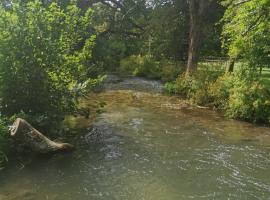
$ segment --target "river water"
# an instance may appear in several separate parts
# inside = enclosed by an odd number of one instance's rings
[[[86,119],[79,117],[68,117],[66,122],[75,136],[72,141],[77,147],[74,152],[47,156],[38,156],[29,163],[16,164],[0,174],[0,200],[48,200],[165,200],[212,199],[225,200],[270,199],[270,129],[265,127],[259,127],[246,123],[225,119],[219,114],[209,110],[193,107],[176,97],[169,97],[160,93],[162,87],[160,83],[136,78],[121,80],[116,77],[110,77],[110,81],[106,83],[102,92],[90,94],[88,99],[82,101],[82,106],[91,108],[95,105],[103,105],[99,112],[94,118]]]

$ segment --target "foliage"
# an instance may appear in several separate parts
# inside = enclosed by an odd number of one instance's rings
[[[183,73],[183,74],[178,77],[175,82],[166,84],[166,88],[171,92],[185,96],[189,99],[194,103],[200,105],[204,105],[210,103],[211,99],[210,98],[209,90],[208,89],[211,84],[216,81],[216,80],[220,75],[221,71],[210,71],[212,70],[205,68],[207,69],[200,70],[196,73],[191,74],[187,75]],[[211,66],[207,67],[211,69]]]
[[[115,6],[115,2],[105,3],[102,1],[91,6],[94,11],[92,20],[93,28],[97,34],[96,44],[93,50],[93,61],[96,62],[101,63],[107,71],[116,71],[120,64],[120,60],[128,56],[139,53],[141,41],[139,37],[142,31],[139,19],[144,17],[142,14],[145,8],[139,5],[141,1],[138,1],[135,6],[133,0],[128,0],[124,3],[120,2]],[[116,8],[120,5],[119,9]],[[126,11],[131,10],[128,12]]]
[[[156,59],[170,59],[179,61],[184,60],[187,53],[188,43],[188,6],[186,0],[175,0],[169,1],[154,1],[152,10],[149,14],[149,22],[146,27],[147,30],[143,36],[143,47],[140,51],[145,54],[147,53],[152,55]]]
[[[248,63],[250,67],[256,67],[269,66],[270,60],[269,54],[270,52],[270,0],[252,0],[244,1],[240,2],[236,0],[231,1],[223,1],[223,4],[227,6],[225,14],[223,18],[223,22],[225,23],[223,30],[223,38],[224,46],[228,49],[230,57],[237,58],[241,58]]]
[[[214,56],[215,57],[224,56],[224,52],[222,50],[222,44],[220,38],[222,32],[222,28],[223,24],[220,21],[224,15],[225,9],[222,5],[220,5],[219,1],[214,1],[212,0],[208,8],[206,13],[204,15],[203,24],[204,22],[202,29],[203,35],[202,42],[199,53],[202,58],[202,56],[206,57],[210,57]]]
[[[7,138],[8,134],[7,121],[5,117],[1,116],[0,117],[0,171],[7,161],[7,159],[6,155],[5,155],[8,144],[8,142],[9,142]]]
[[[91,33],[91,22],[92,10],[88,9],[83,15],[80,9],[74,4],[70,3],[67,7],[61,8],[55,1],[44,6],[39,0],[33,0],[23,4],[15,3],[8,9],[0,6],[0,61],[0,80],[1,110],[4,115],[11,116],[17,113],[24,113],[30,116],[37,123],[46,125],[50,122],[58,122],[63,119],[63,116],[76,110],[76,103],[78,96],[78,85],[84,83],[88,79],[91,54],[94,43],[95,36]]]
[[[156,61],[153,57],[147,56],[142,56],[138,55],[140,56],[131,56],[121,60],[120,65],[119,71],[122,73],[129,73],[133,75],[138,76],[144,77],[152,79],[159,79],[163,81],[163,82],[170,81],[174,80],[180,72],[182,69],[182,65],[178,62],[173,62],[169,60],[164,59],[160,61]]]
[[[230,91],[230,95],[227,108],[226,109],[226,115],[230,117],[247,121],[269,123],[270,117],[270,100],[269,102],[270,96],[269,91],[265,88],[259,82],[255,81],[251,83],[253,84],[243,84],[239,83],[238,87],[234,87],[233,90]]]
[[[218,79],[209,86],[209,92],[212,102],[212,106],[216,109],[221,110],[225,110],[230,96],[230,90],[233,86],[234,82],[232,74],[226,73],[225,74],[219,77],[218,78]]]
[[[163,60],[159,61],[159,64],[161,68],[161,81],[166,82],[172,81],[176,79],[178,75],[182,73],[184,70],[184,64],[181,62],[177,62],[165,59],[161,59]]]
[[[231,86],[228,91],[229,93],[228,102],[225,108],[225,114],[230,117],[247,121],[269,123],[270,117],[270,91],[261,83],[260,78],[256,72],[248,69],[246,67],[242,67],[229,77],[231,79],[230,84]]]
[[[224,112],[225,115],[231,118],[254,122],[270,123],[270,92],[261,81],[260,77],[257,71],[251,69],[247,66],[241,66],[233,73],[227,73],[223,74],[219,72],[215,72],[207,70],[199,70],[196,74],[179,76],[174,82],[166,84],[166,88],[169,93],[179,94],[185,96],[193,103],[200,105],[205,105],[213,107]]]
[[[152,59],[151,57],[147,56],[142,56],[138,55],[140,56],[131,56],[127,58],[122,60],[120,64],[120,71],[123,72],[128,72],[136,76],[146,77],[148,78],[159,79],[160,77],[161,71],[159,66],[157,62]]]
[[[96,62],[103,63],[104,68],[111,71],[115,71],[119,66],[121,60],[132,55],[151,55],[156,61],[160,61],[164,59],[178,62],[187,60],[187,55],[189,35],[189,12],[187,0],[165,0],[161,1],[157,0],[146,1],[142,0],[122,0],[114,1],[110,0],[106,1],[97,0],[93,5],[89,3],[94,11],[93,18],[93,26],[97,36],[96,45],[93,51],[93,57]],[[221,24],[215,26],[223,14],[224,10],[216,1],[212,1],[211,6],[204,20],[203,33],[202,39],[206,41],[202,47],[201,52],[203,56],[217,55],[221,55],[221,43],[219,39],[221,30]]]

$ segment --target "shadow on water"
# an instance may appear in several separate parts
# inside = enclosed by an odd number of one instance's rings
[[[218,114],[209,110],[195,108],[175,97],[169,97],[161,94],[162,87],[159,82],[133,78],[121,80],[116,77],[108,77],[114,81],[109,81],[105,84],[102,92],[90,94],[88,99],[81,102],[83,106],[90,107],[98,102],[104,102],[104,110],[93,118],[88,119],[68,117],[66,122],[73,131],[73,142],[77,148],[74,152],[67,154],[54,154],[46,156],[38,156],[30,163],[24,166],[14,165],[0,175],[0,200],[22,199],[83,200],[93,199],[110,200],[164,200],[209,199],[265,199],[270,198],[270,129],[265,127],[257,127],[250,124],[225,119]]]

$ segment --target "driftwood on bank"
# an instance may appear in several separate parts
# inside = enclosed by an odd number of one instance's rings
[[[19,118],[18,117],[10,128],[10,133],[12,137],[22,145],[27,147],[31,149],[33,151],[39,153],[47,153],[57,151],[66,150],[70,150],[74,148],[74,146],[70,144],[66,143],[60,143],[52,141],[29,124],[26,120]]]

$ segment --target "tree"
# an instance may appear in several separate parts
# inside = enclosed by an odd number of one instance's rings
[[[82,15],[81,10],[74,4],[69,4],[66,8],[62,8],[56,2],[45,5],[37,0],[33,0],[26,3],[14,2],[11,7],[7,9],[0,7],[0,77],[0,95],[1,99],[0,103],[1,113],[10,116],[22,112],[33,117],[40,125],[49,121],[57,123],[67,114],[73,113],[76,109],[76,104],[78,96],[85,82],[91,82],[94,80],[88,80],[88,68],[95,37],[91,32],[91,24],[92,10],[90,9]]]
[[[253,68],[260,67],[260,68],[269,66],[270,60],[270,0],[244,0],[240,1],[236,0],[230,1],[223,1],[223,5],[227,7],[223,20],[225,24],[223,30],[223,39],[224,47],[228,49],[228,53],[232,61],[232,64],[228,71],[233,71],[233,65],[234,61],[238,58],[242,59],[242,63],[246,63],[248,65]]]
[[[199,48],[202,41],[202,25],[205,12],[210,2],[209,0],[189,0],[189,6],[190,20],[189,25],[190,23],[189,42],[188,59],[186,72],[189,73],[193,72],[197,69],[197,65],[199,53]]]
[[[92,23],[97,35],[96,44],[93,50],[93,59],[96,63],[103,64],[107,70],[115,70],[119,66],[120,60],[124,58],[133,54],[140,54],[140,48],[142,45],[142,36],[145,31],[145,27],[147,23],[146,17],[148,12],[144,0],[136,1],[132,0],[122,1],[110,1],[96,0],[94,4],[91,5],[91,7],[94,11]]]
[[[186,0],[175,0],[171,1],[169,0],[165,1],[157,1],[153,2],[153,6],[149,15],[149,24],[146,28],[147,32],[143,35],[144,41],[144,49],[145,49],[144,53],[148,53],[150,48],[150,52],[153,57],[158,60],[165,59],[179,61],[185,61],[187,56],[188,44],[188,6]]]
[[[191,70],[196,67],[200,52],[204,55],[212,54],[219,55],[221,45],[219,40],[220,28],[216,28],[215,23],[219,21],[224,11],[217,2],[209,0],[205,1],[191,0],[193,1],[181,0],[141,0],[137,1],[133,0],[94,0],[87,4],[85,0],[80,0],[80,5],[83,7],[91,6],[94,11],[93,23],[97,34],[96,45],[93,52],[93,56],[98,63],[105,63],[105,67],[116,68],[119,64],[120,60],[128,56],[135,55],[144,55],[149,54],[157,60],[165,59],[169,60],[186,62],[189,54],[188,70]],[[206,42],[201,47],[203,37]]]

